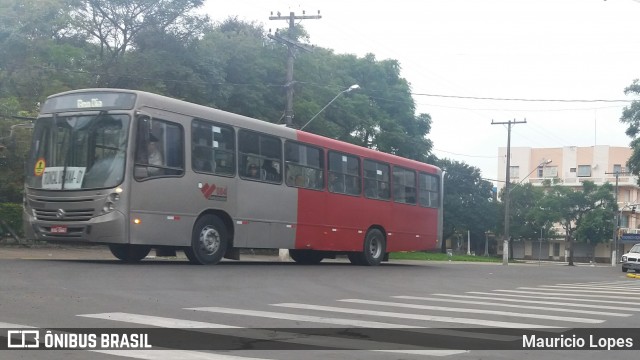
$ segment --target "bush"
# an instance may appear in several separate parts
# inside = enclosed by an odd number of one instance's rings
[[[0,203],[0,219],[8,226],[19,236],[23,236],[22,212],[23,210],[22,204],[12,203]],[[1,229],[5,232],[9,229]],[[0,234],[0,238],[3,234]]]

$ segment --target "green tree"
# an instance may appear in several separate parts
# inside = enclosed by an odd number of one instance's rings
[[[620,121],[628,125],[626,132],[626,134],[633,139],[630,145],[633,150],[632,155],[627,164],[630,172],[637,176],[640,175],[640,139],[638,135],[640,131],[640,100],[634,100],[629,106],[624,107]],[[640,83],[638,79],[635,79],[629,87],[625,88],[624,93],[627,95],[633,94],[634,95],[640,95]]]
[[[493,200],[492,183],[482,179],[480,170],[463,162],[454,161],[449,159],[437,159],[436,164],[445,171],[443,202],[444,210],[443,239],[449,239],[457,233],[466,235],[466,231],[471,231],[472,248],[478,253],[484,252],[485,232],[490,231],[495,231],[496,226],[497,204]],[[442,251],[447,251],[443,240]]]
[[[612,233],[612,219],[617,207],[612,191],[612,185],[608,183],[599,186],[589,181],[584,181],[582,188],[578,190],[559,184],[550,187],[541,202],[541,208],[548,212],[549,217],[560,223],[565,233],[565,240],[569,250],[569,265],[574,265],[574,251],[573,246],[574,240],[596,243],[606,240],[608,235]]]
[[[203,4],[203,0],[76,0],[78,4],[69,15],[72,21],[69,31],[85,38],[90,43],[95,45],[95,52],[91,55],[95,56],[95,81],[97,86],[126,87],[128,76],[135,73],[131,71],[134,66],[143,64],[136,61],[130,61],[126,57],[129,51],[143,46],[145,34],[148,41],[150,34],[165,34],[184,41],[188,41],[202,34],[197,31],[204,29],[209,19],[205,16],[197,15],[192,12]],[[135,69],[145,69],[143,65]]]

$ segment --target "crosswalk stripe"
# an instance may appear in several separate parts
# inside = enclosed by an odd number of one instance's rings
[[[164,360],[168,359],[177,360],[266,360],[263,358],[259,358],[240,356],[236,356],[225,354],[210,353],[197,351],[175,350],[90,350],[93,352],[106,354],[116,356],[147,360]]]
[[[604,322],[604,320],[596,319],[572,317],[525,313],[520,313],[507,311],[491,310],[464,308],[450,307],[434,306],[414,304],[379,301],[360,299],[342,299],[337,301],[345,302],[372,305],[386,306],[425,310],[430,310],[450,312],[466,313],[485,314],[526,318],[543,319],[545,320],[560,321],[595,324]]]
[[[424,297],[412,296],[392,296],[394,298],[410,300],[433,301],[438,301],[442,302],[493,306],[540,310],[555,312],[588,314],[593,315],[599,315],[619,317],[628,317],[632,315],[630,314],[586,310],[551,307],[533,306],[518,304],[506,304],[497,302],[493,299],[485,297],[461,295],[439,294],[432,294],[435,296],[444,296],[460,298],[475,299],[481,300],[483,299],[492,300],[492,302],[486,302],[474,300],[460,300],[445,298]],[[563,303],[557,302],[550,304],[544,302],[528,301],[508,299],[513,302],[526,303],[536,303],[550,305],[567,305]],[[580,307],[584,307],[603,308],[595,305],[589,306],[588,307],[581,303]],[[618,308],[616,309],[625,310],[622,308]]]
[[[418,326],[402,325],[398,324],[338,318],[332,318],[302,315],[296,315],[287,313],[259,311],[239,309],[215,307],[202,307],[200,308],[188,308],[185,310],[191,310],[240,315],[262,317],[286,320],[301,321],[359,327],[368,328],[412,329],[419,330],[420,333],[429,333],[444,336],[453,336],[463,338],[483,339],[501,341],[512,341],[520,339],[519,337],[495,334],[469,333],[470,332],[447,329],[438,329],[430,331],[428,327]]]
[[[451,323],[459,323],[469,325],[474,325],[494,327],[515,328],[557,328],[557,326],[552,326],[532,324],[487,320],[469,318],[465,318],[438,316],[404,313],[368,310],[315,305],[292,303],[271,304],[275,306],[311,310],[332,312],[353,314],[368,315],[384,317],[389,317],[407,319]]]
[[[35,327],[24,325],[10,323],[0,322],[0,328],[5,329],[17,329],[26,328],[30,329]]]
[[[230,314],[251,316],[276,319],[320,323],[348,326],[352,326],[370,328],[421,328],[423,327],[388,323],[369,321],[344,319],[340,318],[331,318],[306,315],[299,315],[277,312],[273,312],[250,310],[228,308],[216,307],[199,307],[197,308],[186,308],[186,310],[190,310]]]
[[[496,300],[504,299],[504,297],[531,298],[529,299],[547,299],[560,300],[582,302],[586,302],[607,303],[611,304],[632,305],[637,305],[637,302],[614,301],[610,300],[601,300],[578,298],[570,298],[558,296],[545,296],[533,295],[540,293],[534,292],[519,291],[515,294],[508,293],[506,294],[502,293],[498,294],[490,292],[473,292],[467,292],[468,294],[489,295],[495,297],[497,297]],[[567,305],[574,306],[581,306],[581,304],[575,304],[567,303]],[[628,309],[624,309],[627,311],[636,311],[633,307]],[[564,294],[570,296],[574,296],[577,294]],[[532,294],[530,295],[517,295],[519,294]]]
[[[613,284],[617,285],[622,284],[629,284],[629,280],[622,280],[618,281],[605,281],[591,282],[571,283],[561,283],[556,285],[581,285],[585,286],[600,285],[608,285]]]
[[[137,314],[118,312],[112,313],[84,314],[76,316],[100,319],[147,325],[168,328],[193,329],[214,329],[241,328],[239,327],[213,323],[195,321],[172,318],[160,317]]]
[[[178,360],[266,360],[259,358],[221,354],[190,351],[176,350],[91,350],[94,352],[117,356],[146,360],[163,360],[167,359]],[[469,352],[461,350],[415,350],[411,351],[403,351],[403,353],[415,355],[432,356],[448,356]],[[341,353],[345,354],[343,358],[354,357],[360,353],[368,353],[368,351],[360,350],[350,350],[346,351],[336,350],[332,350],[330,353],[340,355]],[[305,350],[305,353],[318,352],[321,356],[327,350]],[[398,352],[393,350],[372,350],[375,352],[380,352],[393,353]]]
[[[611,294],[611,291],[602,291],[587,289],[559,289],[551,288],[529,287],[519,287],[516,289],[527,290],[533,290],[549,292],[562,291],[570,293],[577,293],[598,294]],[[623,292],[625,293],[621,293],[616,297],[633,297],[638,297],[632,294],[640,294],[640,292],[628,291]]]
[[[579,296],[577,295],[587,296],[590,298],[619,299],[624,297],[612,295],[595,295],[587,294],[565,293],[561,293],[545,292],[543,293],[539,291],[535,291],[513,290],[505,290],[502,289],[498,290],[494,290],[492,291],[499,292],[515,293],[526,294],[547,295],[559,297],[564,296]],[[537,288],[532,288],[535,289]]]
[[[541,288],[550,288],[573,289],[581,289],[598,290],[602,290],[610,292],[615,292],[624,291],[626,292],[630,290],[636,290],[640,291],[640,288],[633,287],[613,286],[607,285],[609,286],[601,286],[603,285],[598,286],[576,285],[540,285]]]
[[[183,329],[182,325],[186,325],[193,329],[208,329],[210,333],[228,335],[228,332],[221,332],[224,327],[239,329],[238,336],[246,338],[269,341],[282,342],[319,347],[346,349],[369,349],[382,350],[395,353],[408,354],[418,351],[425,351],[424,347],[383,342],[357,339],[316,335],[312,336],[285,331],[281,331],[274,333],[273,331],[265,332],[264,330],[241,327],[228,326],[211,323],[197,322],[172,318],[163,318],[152,316],[124,313],[103,313],[99,314],[86,314],[77,316],[125,322],[169,328],[178,328]],[[456,354],[465,352],[461,350],[452,350],[451,354]]]
[[[464,353],[468,353],[470,351],[462,350],[408,350],[403,353],[414,355],[433,356],[447,356],[460,354]],[[379,352],[392,353],[397,352],[392,350],[372,350],[375,352]],[[352,352],[348,352],[344,358],[350,358],[356,355]]]

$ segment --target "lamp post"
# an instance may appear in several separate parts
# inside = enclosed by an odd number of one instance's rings
[[[356,84],[355,84],[340,92],[328,103],[317,113],[305,124],[299,129],[302,130],[310,123],[321,113],[331,104],[341,95],[344,93],[346,93],[356,89],[360,88],[360,86]]]
[[[510,215],[509,211],[510,199],[510,192],[523,182],[527,178],[535,171],[541,166],[545,166],[553,161],[549,158],[548,160],[544,160],[537,166],[528,174],[523,178],[512,188],[509,187],[510,183],[510,166],[509,161],[507,163],[507,169],[505,189],[505,222],[504,229],[503,252],[503,265],[508,265],[509,253],[509,225]],[[510,156],[506,156],[508,160]]]

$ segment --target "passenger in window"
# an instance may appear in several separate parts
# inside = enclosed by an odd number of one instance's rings
[[[339,193],[345,193],[345,185],[342,177],[339,176],[334,173],[330,173],[329,176],[329,181],[328,188],[329,186],[329,191]]]
[[[162,154],[159,149],[159,139],[152,134],[149,134],[149,141],[147,147],[148,160],[148,164],[161,167],[164,166],[164,162]],[[161,173],[162,169],[155,167],[149,167],[148,172],[150,176],[157,175]]]
[[[389,187],[388,186],[386,182],[380,182],[379,185],[378,193],[378,197],[382,199],[389,199],[390,197]]]
[[[264,160],[263,164],[264,176],[264,180],[278,182],[276,181],[280,181],[280,176],[279,169],[275,167],[273,161],[269,160]]]
[[[256,164],[251,164],[248,166],[247,175],[247,176],[251,178],[258,179],[260,178],[259,170]]]

